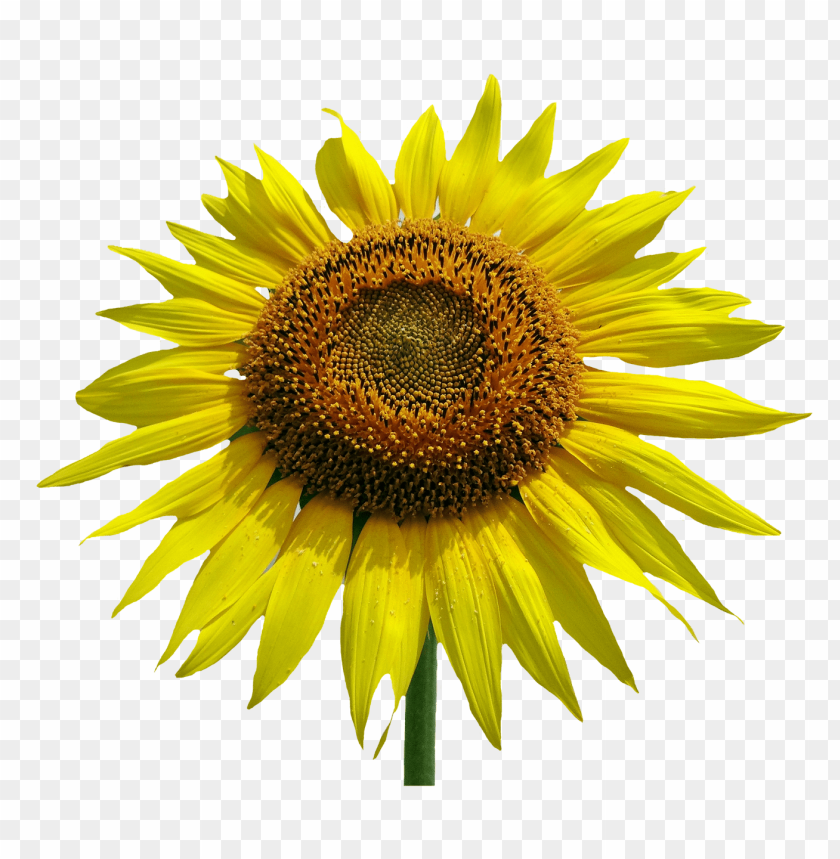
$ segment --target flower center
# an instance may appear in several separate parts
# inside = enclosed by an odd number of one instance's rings
[[[357,300],[349,306],[342,324],[335,336],[334,365],[343,377],[359,379],[366,388],[377,391],[383,405],[391,409],[410,409],[415,415],[422,407],[442,416],[455,402],[463,400],[480,372],[480,353],[483,340],[479,317],[467,296],[454,293],[434,283],[419,287],[407,282],[395,282],[384,289],[362,288]]]
[[[254,425],[265,432],[283,473],[303,475],[309,492],[329,491],[364,510],[389,509],[399,516],[456,512],[511,490],[532,469],[541,468],[552,444],[560,439],[565,421],[573,420],[582,363],[573,350],[577,337],[541,270],[503,242],[443,221],[410,220],[364,228],[348,243],[336,242],[315,252],[293,269],[270,298],[250,339],[249,363],[245,369]]]

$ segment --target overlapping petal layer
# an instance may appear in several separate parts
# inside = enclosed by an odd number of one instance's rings
[[[373,695],[380,681],[386,674],[390,674],[396,705],[407,690],[419,653],[416,648],[417,638],[407,636],[417,625],[412,615],[420,616],[423,607],[417,593],[412,594],[408,554],[404,536],[392,514],[378,511],[370,517],[364,526],[354,549],[345,582],[341,631],[341,648],[345,679],[350,699],[351,714],[359,743],[363,746],[365,729]],[[404,644],[413,648],[414,663],[404,662],[401,657]]]
[[[111,246],[111,250],[137,262],[150,274],[176,299],[197,299],[237,315],[244,315],[255,318],[260,313],[265,300],[256,290],[239,279],[227,276],[209,268],[175,261],[151,252]]]
[[[564,448],[597,474],[612,483],[624,487],[629,486],[643,492],[707,525],[746,534],[763,535],[778,535],[778,530],[747,509],[726,496],[722,491],[694,473],[670,453],[639,439],[636,435],[619,428],[587,422],[577,422],[570,427],[563,444]]]
[[[554,618],[572,638],[621,681],[636,691],[635,681],[602,608],[580,562],[575,561],[557,544],[549,540],[533,519],[524,504],[507,497],[502,497],[493,504],[493,511],[498,516],[501,525],[537,573],[551,608]]]
[[[582,211],[570,225],[556,236],[535,248],[531,253],[536,262],[544,268],[550,281],[560,287],[568,288],[594,281],[618,270],[629,263],[638,251],[649,243],[658,235],[667,217],[681,205],[693,189],[679,193],[669,192],[665,193],[655,192],[627,197],[617,202],[589,211]]]
[[[518,199],[531,185],[543,178],[552,151],[556,106],[552,103],[534,123],[524,138],[516,144],[503,160],[489,185],[486,193],[470,221],[470,230],[491,235],[504,226],[511,210],[511,202]]]
[[[581,214],[600,183],[614,167],[627,145],[629,139],[623,139],[605,147],[571,169],[533,183],[517,198],[511,201],[511,206],[506,216],[501,234],[503,240],[528,252],[545,245],[553,240]]]
[[[98,451],[61,469],[38,484],[42,487],[67,486],[97,478],[116,469],[130,465],[142,465],[171,459],[211,447],[228,438],[247,422],[249,405],[244,401],[233,403],[223,403],[204,410],[135,430],[132,434],[107,443]]]
[[[316,173],[320,187],[331,210],[350,228],[356,230],[368,224],[381,223],[396,219],[398,214],[397,202],[390,184],[376,161],[366,150],[356,134],[345,123],[341,116],[333,110],[323,109],[341,122],[342,137],[328,139],[316,157]]]
[[[278,259],[287,266],[293,266],[322,243],[316,237],[331,240],[332,235],[310,198],[301,187],[286,191],[295,204],[282,209],[277,208],[268,193],[264,183],[245,171],[221,159],[217,159],[222,169],[228,188],[228,196],[223,199],[203,194],[202,201],[211,216],[243,245]]]
[[[556,451],[551,458],[552,467],[566,483],[570,485],[593,505],[623,549],[642,570],[658,577],[725,612],[730,613],[721,603],[713,589],[687,557],[678,542],[651,510],[637,498],[622,488],[601,479],[565,451]]]
[[[444,166],[440,177],[439,190],[441,217],[464,225],[477,209],[488,190],[499,168],[498,156],[501,130],[501,100],[498,82],[491,74],[488,79],[485,89],[462,139],[456,147],[451,159]]]
[[[655,585],[650,582],[636,563],[611,534],[599,512],[583,495],[570,485],[554,469],[548,469],[546,473],[529,478],[520,489],[526,506],[537,523],[552,541],[569,553],[572,558],[646,590],[667,608],[672,615],[684,623],[689,632],[694,636],[692,628],[678,610],[667,601]]]
[[[583,719],[553,625],[553,618],[546,596],[536,572],[505,529],[493,505],[488,509],[475,508],[464,515],[463,520],[466,530],[478,545],[491,575],[499,606],[503,642],[509,645],[520,663],[537,682],[561,700],[578,719]]]
[[[324,622],[328,609],[340,586],[350,556],[352,533],[352,509],[345,503],[333,500],[323,493],[309,502],[295,520],[276,564],[276,578],[267,607],[265,621],[260,643],[249,709],[256,705],[287,679],[313,644]]]
[[[204,627],[236,602],[264,572],[279,552],[290,530],[302,487],[301,480],[291,476],[266,488],[253,507],[227,536],[213,548],[194,581],[177,621],[167,648],[159,661],[159,665],[167,661],[190,632]]]
[[[119,516],[91,534],[86,539],[118,534],[156,518],[171,516],[182,518],[193,516],[224,498],[232,486],[239,482],[244,474],[249,472],[261,457],[265,447],[264,435],[260,433],[249,433],[235,440],[209,460],[194,467],[169,483],[130,512]]]
[[[437,517],[429,521],[426,534],[426,594],[435,631],[464,690],[472,712],[491,744],[501,748],[501,656],[502,634],[500,609],[493,578],[480,551],[464,525],[457,518]]]
[[[178,224],[167,222],[170,232],[185,248],[199,266],[250,286],[272,289],[282,281],[291,266],[290,262],[284,258],[244,245],[240,240],[231,240],[209,234]]]
[[[183,564],[215,546],[222,539],[246,516],[262,493],[275,468],[276,457],[272,452],[263,455],[254,468],[220,500],[212,506],[190,517],[178,520],[147,560],[113,612],[114,616],[127,606],[140,599],[156,587],[165,577]]]

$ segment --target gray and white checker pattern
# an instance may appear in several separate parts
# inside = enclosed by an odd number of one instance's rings
[[[838,457],[837,320],[838,236],[838,6],[827,2],[471,2],[458,0],[411,2],[45,2],[4,0],[0,7],[2,98],[2,550],[0,624],[2,639],[0,853],[5,857],[281,856],[285,857],[827,857],[840,855],[837,531]],[[437,788],[401,788],[401,714],[379,762],[369,758],[389,710],[390,689],[376,696],[364,754],[355,743],[339,659],[339,603],[335,602],[321,638],[287,684],[254,711],[246,712],[259,629],[222,663],[195,678],[176,680],[177,659],[153,671],[199,561],[170,576],[157,592],[111,621],[111,608],[170,523],[150,523],[120,537],[77,544],[101,523],[131,507],[202,457],[118,472],[79,487],[41,491],[35,482],[122,432],[76,407],[74,393],[108,367],[160,344],[93,315],[101,308],[161,299],[160,285],[106,248],[119,242],[189,259],[165,228],[167,220],[218,231],[199,203],[202,192],[225,196],[216,154],[258,172],[253,143],[278,156],[309,190],[333,228],[347,234],[321,201],[314,175],[315,154],[339,126],[319,108],[337,108],[391,175],[401,140],[423,108],[437,106],[451,154],[490,72],[501,80],[505,152],[549,101],[559,102],[552,173],[621,136],[633,141],[594,203],[633,193],[698,186],[649,251],[709,248],[684,276],[687,284],[743,291],[754,303],[744,313],[788,326],[781,338],[744,359],[688,367],[686,377],[711,380],[774,408],[814,412],[812,419],[757,438],[662,443],[783,530],[780,539],[753,538],[706,529],[663,507],[656,508],[743,624],[668,590],[698,632],[699,644],[655,602],[616,581],[593,577],[642,691],[635,696],[568,640],[563,643],[586,718],[581,725],[504,654],[503,752],[484,741],[441,650]]]

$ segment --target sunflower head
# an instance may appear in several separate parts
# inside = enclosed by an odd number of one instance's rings
[[[334,242],[309,256],[294,268],[266,304],[252,335],[245,373],[255,426],[263,431],[283,473],[301,475],[309,493],[327,491],[363,510],[388,510],[396,515],[456,513],[503,494],[545,463],[552,445],[560,441],[565,421],[572,420],[582,363],[574,351],[575,337],[568,315],[539,268],[499,239],[473,233],[449,220],[410,219],[362,228],[349,243]]]
[[[124,466],[157,462],[230,442],[221,450],[91,536],[113,535],[158,516],[177,520],[126,591],[116,611],[140,599],[180,565],[208,551],[160,662],[168,660],[193,630],[201,634],[178,676],[193,674],[223,658],[264,615],[251,707],[284,683],[312,645],[343,582],[342,657],[352,716],[361,743],[374,691],[388,673],[397,706],[409,686],[431,620],[482,728],[493,745],[500,745],[502,641],[508,644],[527,672],[580,718],[580,711],[553,622],[634,690],[635,682],[589,581],[585,565],[643,588],[692,631],[649,575],[726,611],[712,588],[633,488],[714,527],[755,535],[779,532],[640,435],[710,438],[765,432],[805,416],[767,409],[707,383],[593,369],[585,359],[608,356],[652,368],[738,357],[777,337],[781,327],[729,315],[749,300],[734,293],[702,288],[663,288],[703,251],[637,256],[691,192],[651,192],[590,209],[585,207],[626,146],[626,139],[606,146],[571,168],[545,178],[553,137],[554,107],[549,107],[500,163],[500,89],[492,76],[461,141],[448,159],[440,124],[432,107],[414,124],[399,153],[393,186],[340,115],[341,136],[327,141],[315,160],[318,183],[328,206],[354,233],[348,242],[338,240],[305,190],[272,157],[258,150],[263,179],[220,161],[230,194],[203,202],[232,240],[173,225],[171,230],[196,261],[192,266],[143,251],[116,249],[151,272],[172,296],[168,301],[102,311],[100,315],[177,344],[116,366],[76,395],[83,408],[137,429],[44,480],[41,486],[63,486],[94,478]]]

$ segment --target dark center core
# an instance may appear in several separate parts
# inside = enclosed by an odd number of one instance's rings
[[[479,318],[469,297],[456,294],[434,283],[419,287],[403,282],[395,282],[386,289],[361,288],[357,300],[350,305],[334,337],[333,365],[344,378],[358,378],[365,385],[378,392],[382,402],[392,409],[406,408],[416,412],[422,405],[437,413],[455,400],[462,400],[476,381],[481,369],[481,349],[483,341]]]

